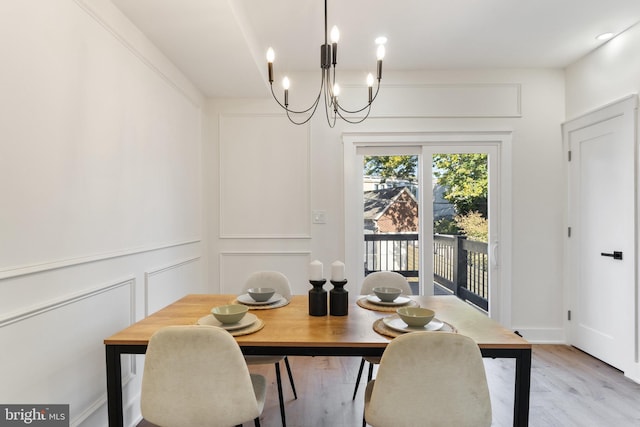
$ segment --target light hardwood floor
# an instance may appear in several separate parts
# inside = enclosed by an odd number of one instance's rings
[[[530,427],[613,427],[640,426],[640,385],[628,380],[617,370],[572,347],[559,345],[534,345],[532,365],[532,377],[530,407]],[[291,427],[356,427],[361,425],[363,406],[363,390],[366,379],[363,379],[355,401],[351,400],[359,362],[359,358],[315,357],[290,357],[299,399],[295,401],[285,377],[283,383],[286,401],[287,425]],[[511,360],[484,359],[491,394],[494,420],[492,426],[512,426],[514,370],[515,362]],[[269,383],[268,398],[261,422],[262,427],[281,426],[275,379],[275,370],[273,366],[263,367],[251,371],[266,375]]]
[[[534,345],[532,367],[532,377],[530,407],[530,427],[615,427],[640,426],[640,385],[628,380],[617,370],[572,347],[560,345]],[[362,422],[364,378],[355,401],[351,400],[360,359],[353,357],[289,357],[294,375],[298,397],[295,401],[285,374],[283,382],[286,403],[287,425],[291,427],[359,427]],[[494,421],[493,426],[512,426],[514,360],[484,359],[491,395]],[[250,371],[266,375],[268,383],[268,395],[261,422],[262,427],[272,427],[281,426],[274,367],[270,366],[252,366]],[[143,422],[140,427],[150,426]]]

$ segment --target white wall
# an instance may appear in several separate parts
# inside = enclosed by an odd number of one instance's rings
[[[611,40],[600,48],[571,65],[566,70],[566,115],[568,119],[572,119],[633,94],[638,94],[640,90],[640,58],[637,54],[640,48],[640,26],[637,25]],[[636,362],[631,370],[625,370],[625,375],[640,382],[640,365],[637,361],[637,351],[640,340],[639,325],[635,325],[636,340],[635,344],[636,352],[635,358]],[[640,298],[636,289],[636,322],[638,318],[638,307],[640,307]],[[636,182],[636,189],[640,188],[640,183]],[[636,168],[640,164],[636,158]],[[633,324],[626,327],[634,328]]]
[[[562,263],[563,189],[561,185],[563,161],[560,126],[564,119],[564,78],[562,70],[502,70],[450,71],[444,70],[419,73],[386,73],[378,102],[383,103],[364,124],[356,125],[339,124],[331,130],[324,121],[322,110],[302,131],[290,124],[271,100],[212,100],[207,103],[205,125],[205,163],[210,165],[205,187],[209,188],[207,206],[211,227],[208,234],[212,247],[209,260],[212,286],[225,291],[237,291],[244,277],[254,269],[268,267],[279,268],[291,278],[296,293],[305,293],[309,288],[306,270],[309,260],[318,259],[327,267],[335,260],[344,260],[346,251],[344,238],[343,149],[341,136],[343,132],[415,132],[441,130],[512,130],[514,134],[512,150],[513,166],[512,260],[511,301],[505,301],[509,306],[512,327],[534,341],[564,341],[562,310]],[[261,222],[262,212],[269,211],[268,217],[283,217],[296,226],[290,235],[246,236],[231,236],[223,232],[226,226],[220,215],[233,211],[232,203],[220,194],[221,183],[230,182],[231,176],[241,181],[236,188],[244,194],[250,182],[262,182],[261,192],[289,192],[289,203],[283,203],[279,198],[268,201],[255,212],[238,212],[238,219],[261,224],[267,230],[274,230],[274,224]],[[261,154],[267,146],[276,152],[301,144],[287,159],[277,159],[272,170],[251,168],[253,151]],[[309,211],[326,210],[327,224],[312,224]],[[235,153],[229,157],[226,147],[240,143],[247,157],[246,161]],[[310,199],[305,198],[298,183],[309,181]],[[231,118],[245,124],[230,132],[226,125]],[[311,94],[294,93],[292,88],[289,99],[311,99]],[[311,234],[307,237],[297,229],[302,228],[305,221]],[[485,100],[467,108],[466,102],[470,99]],[[317,81],[314,76],[297,76],[298,80]],[[241,169],[244,175],[224,175],[229,171]],[[519,88],[518,95],[504,90],[515,86]],[[348,284],[352,291],[359,289],[359,284]],[[252,127],[249,137],[243,127]],[[479,98],[473,93],[483,91]]]
[[[12,0],[0,2],[0,136],[0,342],[4,343],[0,358],[0,403],[70,403],[72,425],[106,425],[106,402],[104,338],[187,293],[205,291],[202,233],[201,120],[202,96],[107,0]],[[125,409],[128,424],[133,424],[139,415],[137,399],[142,360],[126,362]]]
[[[640,91],[640,57],[636,54],[640,43],[640,26],[636,25],[605,44],[595,51],[577,61],[566,69],[566,116],[568,120],[574,118]]]

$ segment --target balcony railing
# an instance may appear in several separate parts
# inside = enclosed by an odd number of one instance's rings
[[[462,236],[441,235],[437,234],[434,236],[433,255],[434,283],[438,286],[444,287],[457,296],[474,304],[488,312],[488,263],[487,246],[486,242],[471,241]],[[419,246],[417,233],[389,233],[387,234],[365,234],[365,275],[375,271],[396,271],[408,278],[416,289],[418,284],[410,278],[419,278]]]

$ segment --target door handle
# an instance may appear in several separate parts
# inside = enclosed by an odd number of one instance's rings
[[[611,257],[616,260],[622,260],[623,258],[623,252],[619,251],[615,251],[612,253],[601,253],[601,256],[610,257]]]

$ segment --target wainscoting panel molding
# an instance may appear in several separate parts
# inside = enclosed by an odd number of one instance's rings
[[[0,376],[6,384],[11,384],[11,390],[0,391],[0,401],[52,402],[51,398],[55,396],[55,402],[69,403],[71,407],[71,425],[77,425],[102,408],[106,402],[105,361],[103,339],[132,324],[135,318],[135,293],[136,281],[134,277],[128,277],[111,283],[68,295],[3,316],[0,320],[0,341],[7,343],[5,351],[0,352]],[[135,357],[127,356],[123,361],[123,385],[129,383],[135,375]],[[12,342],[12,337],[20,337],[19,342]]]
[[[145,317],[173,302],[185,295],[191,293],[199,293],[204,291],[200,285],[201,281],[200,276],[199,262],[202,257],[199,256],[175,262],[169,265],[145,272],[144,277],[145,309]]]
[[[134,297],[133,288],[135,284],[135,278],[132,277],[123,281],[95,288],[91,290],[84,291],[67,296],[12,313],[0,317],[0,328],[41,315],[50,311],[56,310],[68,305],[73,304],[88,298],[94,297],[103,293],[108,292],[121,287],[129,285],[131,288],[131,313],[130,320],[134,320],[134,306],[133,301]]]
[[[438,118],[478,118],[521,117],[521,84],[413,84],[401,85],[385,84],[379,94],[371,114],[372,117],[405,118],[411,117]],[[356,100],[358,95],[362,95],[364,89],[360,87],[343,87],[344,96],[353,96]]]
[[[220,131],[219,165],[220,181],[220,238],[257,238],[310,239],[310,131],[308,126],[293,126],[281,116],[246,114],[242,115],[220,115]]]
[[[0,271],[0,280],[12,278],[64,268],[122,257],[171,248],[198,243],[202,240],[198,239],[192,239],[185,241],[168,243],[105,253],[90,255],[74,258],[55,260],[37,264],[10,267]]]
[[[294,294],[306,294],[311,287],[308,282],[308,267],[311,255],[310,251],[288,252],[284,251],[278,252],[229,252],[220,252],[220,293],[237,294],[241,291],[248,276],[253,272],[263,270],[280,271],[288,277]]]

